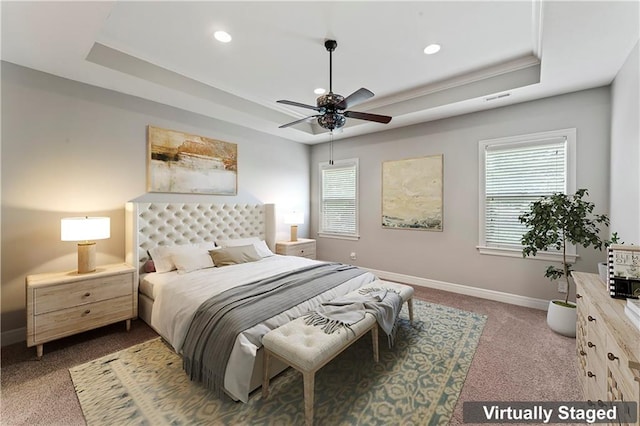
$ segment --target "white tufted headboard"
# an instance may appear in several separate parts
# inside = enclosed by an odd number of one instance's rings
[[[168,245],[207,242],[213,242],[220,239],[242,238],[255,236],[265,240],[270,249],[275,252],[275,204],[217,204],[195,203],[144,203],[128,202],[126,206],[126,262],[131,265],[138,266],[138,274],[148,259],[148,250],[159,245]]]

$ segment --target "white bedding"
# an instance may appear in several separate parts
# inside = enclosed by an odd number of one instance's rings
[[[320,262],[300,257],[274,255],[259,261],[229,266],[203,269],[184,274],[173,272],[148,274],[143,278],[155,299],[151,321],[152,327],[180,353],[193,315],[202,302],[213,296],[236,286],[252,282],[290,270]],[[276,328],[316,307],[322,302],[341,296],[374,280],[375,276],[370,273],[366,273],[280,314],[239,334],[234,345],[226,370],[224,386],[226,391],[234,398],[247,403],[250,388],[249,384],[257,351],[261,345],[262,336],[272,329]]]

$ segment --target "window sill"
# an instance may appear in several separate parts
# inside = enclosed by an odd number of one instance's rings
[[[479,253],[485,255],[490,255],[523,258],[522,250],[507,248],[477,246]],[[528,256],[529,259],[548,261],[562,262],[562,253],[555,253],[539,251],[535,256]],[[566,256],[569,263],[575,263],[579,255],[568,253]]]
[[[350,240],[355,241],[359,240],[360,236],[358,235],[345,235],[339,234],[323,233],[319,232],[321,233],[318,233],[318,237],[325,238],[339,239],[346,240]]]

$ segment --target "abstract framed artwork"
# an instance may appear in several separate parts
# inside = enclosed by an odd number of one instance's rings
[[[382,227],[390,229],[401,229],[439,231],[443,231],[443,154],[392,161],[383,161],[382,166]]]
[[[173,130],[164,129],[148,125],[148,132],[147,191],[154,192],[187,193],[225,195],[237,195],[237,144],[227,142]]]

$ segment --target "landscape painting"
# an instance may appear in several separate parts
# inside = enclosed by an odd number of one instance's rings
[[[188,193],[224,195],[237,195],[237,144],[227,142],[177,131],[148,126],[148,157],[147,172],[148,192]]]
[[[419,230],[442,231],[443,227],[443,154],[424,157],[382,162],[382,228]]]

